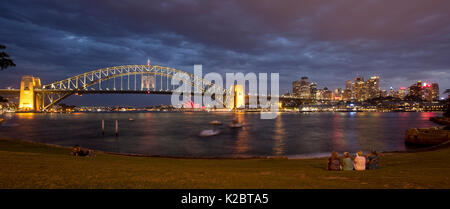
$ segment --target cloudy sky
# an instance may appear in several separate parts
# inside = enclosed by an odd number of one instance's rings
[[[194,64],[202,64],[204,72],[280,72],[281,94],[291,90],[291,81],[307,76],[321,88],[326,87],[331,88],[344,87],[344,82],[359,75],[366,77],[380,75],[382,88],[408,86],[416,81],[438,82],[442,91],[450,87],[450,1],[419,0],[397,0],[293,1],[246,0],[242,1],[192,1],[188,0],[170,1],[155,1],[129,0],[125,2],[113,1],[51,1],[3,0],[0,6],[0,44],[7,45],[7,51],[18,66],[0,72],[0,89],[9,86],[18,88],[21,75],[29,74],[40,77],[43,83],[59,80],[84,72],[110,66],[133,64],[146,64],[147,56],[155,64],[192,72]],[[168,96],[124,95],[104,95],[70,98],[68,103],[89,105],[102,104],[155,104],[171,100]]]

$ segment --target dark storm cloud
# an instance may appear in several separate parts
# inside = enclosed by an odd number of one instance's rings
[[[0,6],[0,41],[7,45],[9,54],[16,60],[17,68],[3,72],[0,80],[1,86],[17,85],[21,75],[30,74],[40,76],[46,83],[97,68],[126,64],[144,64],[148,56],[157,64],[192,71],[193,64],[203,64],[205,72],[280,72],[282,91],[289,90],[291,81],[305,75],[323,87],[343,87],[344,81],[359,75],[368,76],[381,75],[383,88],[406,86],[419,79],[440,83],[441,89],[450,88],[450,58],[450,2],[409,0],[397,1],[272,1],[266,0],[250,1],[123,1],[5,1]]]

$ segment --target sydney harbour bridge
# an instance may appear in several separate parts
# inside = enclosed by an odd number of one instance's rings
[[[217,97],[218,102],[222,103],[225,108],[235,108],[238,106],[245,105],[245,100],[249,100],[249,95],[245,95],[244,92],[235,92],[243,89],[241,88],[233,88],[227,89],[215,84],[210,81],[186,72],[172,68],[155,65],[124,65],[119,66],[104,68],[87,72],[68,78],[48,84],[42,85],[39,78],[31,76],[23,76],[20,89],[0,89],[0,95],[19,95],[19,109],[27,111],[46,111],[63,100],[72,95],[95,94],[173,94],[176,85],[172,85],[173,80],[179,80],[190,85],[194,89],[192,95],[199,93],[203,95],[206,91],[223,93],[224,97]],[[176,76],[178,72],[188,76]],[[231,99],[226,95],[234,95]],[[294,98],[283,98],[286,99],[296,99]],[[257,97],[259,95],[252,95]]]

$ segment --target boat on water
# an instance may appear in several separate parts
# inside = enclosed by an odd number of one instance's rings
[[[207,129],[209,130],[204,130],[198,135],[203,137],[214,136],[220,134],[220,131],[219,130]]]
[[[222,125],[222,122],[221,122],[217,120],[212,120],[214,121],[210,121],[209,124],[214,125]]]
[[[241,123],[232,123],[232,125],[231,123],[229,127],[232,128],[242,128],[243,126],[243,124]]]
[[[242,128],[243,126],[243,124],[238,122],[236,119],[234,120],[233,120],[231,124],[228,126],[231,128]]]

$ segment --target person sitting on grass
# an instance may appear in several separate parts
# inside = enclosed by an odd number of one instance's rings
[[[93,152],[90,150],[83,150],[79,145],[75,145],[73,148],[72,153],[74,156],[88,156]]]
[[[379,168],[378,163],[378,158],[379,160],[378,153],[376,151],[372,150],[370,154],[367,157],[367,163],[366,168],[369,170],[374,170]]]
[[[348,152],[344,152],[344,157],[342,161],[343,161],[343,170],[346,171],[355,169],[353,167],[353,161]]]
[[[330,158],[328,160],[328,170],[333,170],[337,171],[341,170],[341,163],[337,152],[332,152],[332,154]]]
[[[354,160],[354,166],[355,170],[361,171],[366,169],[366,158],[364,156],[362,151],[358,151],[357,154],[357,155]]]
[[[75,156],[79,156],[78,155],[81,150],[81,147],[79,145],[75,145],[72,150],[72,154]]]

